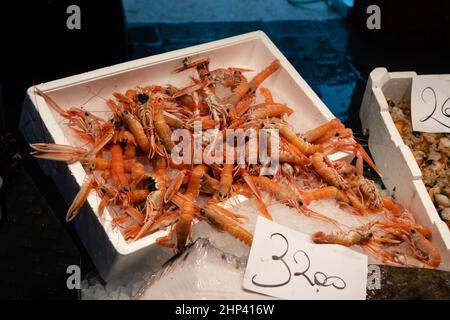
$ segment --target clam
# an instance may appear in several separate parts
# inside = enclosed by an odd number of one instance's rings
[[[442,219],[446,221],[450,221],[450,208],[445,208],[441,211],[441,215]]]
[[[441,153],[440,153],[436,151],[432,151],[429,153],[428,160],[431,160],[436,161],[441,159]]]
[[[446,196],[442,194],[436,194],[434,195],[435,201],[436,203],[441,206],[446,207],[444,208],[450,207],[450,199]]]
[[[450,139],[446,137],[443,137],[439,139],[439,147],[441,150],[446,149],[450,149]]]

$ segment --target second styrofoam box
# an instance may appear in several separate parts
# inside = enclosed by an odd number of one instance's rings
[[[449,229],[439,216],[428,194],[422,179],[421,172],[410,149],[404,143],[390,115],[386,99],[388,96],[395,101],[400,101],[404,96],[411,97],[412,78],[417,74],[413,72],[394,72],[390,73],[384,68],[376,68],[370,74],[360,111],[360,116],[363,129],[369,131],[369,148],[376,164],[383,175],[383,182],[401,204],[414,213],[418,223],[431,228],[433,242],[441,252],[442,263],[440,269],[450,271],[450,233]]]

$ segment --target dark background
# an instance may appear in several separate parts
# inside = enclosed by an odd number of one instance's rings
[[[35,161],[28,156],[29,150],[22,138],[17,126],[25,91],[29,86],[125,61],[168,51],[256,30],[264,31],[335,114],[357,133],[360,133],[359,109],[368,75],[375,67],[384,66],[390,71],[415,71],[419,73],[450,73],[450,10],[449,1],[390,0],[356,1],[353,9],[346,18],[334,20],[210,22],[127,24],[121,1],[17,1],[0,3],[0,38],[2,42],[0,64],[0,175],[5,182],[1,191],[3,209],[0,226],[0,298],[40,298],[73,299],[78,297],[78,292],[66,290],[66,267],[71,264],[81,264],[84,273],[96,273],[74,231],[63,220],[68,205],[61,199],[53,182],[41,172]],[[366,7],[371,4],[380,5],[382,15],[382,30],[368,30],[366,26]],[[73,3],[81,7],[82,30],[67,30],[66,25],[66,8]]]

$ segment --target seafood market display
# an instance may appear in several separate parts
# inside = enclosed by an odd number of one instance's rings
[[[194,59],[186,58],[173,72],[173,77],[182,72],[191,72],[191,82],[180,88],[167,84],[147,84],[116,93],[105,102],[111,110],[110,117],[77,107],[62,107],[46,93],[36,89],[36,93],[64,120],[73,136],[84,143],[79,146],[43,143],[32,144],[34,157],[71,163],[80,162],[86,171],[86,179],[68,211],[67,221],[75,219],[91,191],[95,190],[101,199],[98,210],[100,219],[106,209],[126,241],[135,241],[161,230],[168,230],[167,234],[157,239],[159,245],[181,252],[191,241],[192,226],[197,221],[202,221],[250,246],[254,236],[245,226],[247,214],[224,205],[235,196],[244,196],[254,203],[259,213],[268,219],[273,219],[268,206],[277,203],[290,207],[303,217],[333,226],[337,232],[317,231],[310,236],[314,242],[358,247],[381,262],[397,266],[438,267],[441,262],[440,254],[432,242],[430,229],[416,223],[414,215],[393,199],[382,194],[375,183],[364,176],[363,161],[379,172],[362,146],[354,139],[352,132],[336,118],[302,134],[294,131],[288,120],[294,109],[274,98],[269,87],[262,86],[265,80],[276,73],[281,66],[277,59],[251,77],[245,75],[254,70],[239,67],[211,69],[208,57]],[[366,224],[356,227],[347,225],[313,208],[314,203],[324,199],[330,199],[349,216],[365,218]],[[354,165],[342,160],[333,160],[330,156],[342,151],[354,154],[356,159]],[[442,187],[436,194],[447,197]]]
[[[387,99],[389,110],[396,127],[400,134],[404,142],[411,150],[422,173],[423,181],[436,208],[441,217],[447,224],[450,228],[450,134],[446,133],[430,133],[413,131],[411,120],[411,102],[405,98],[399,101],[394,101],[391,99]]]

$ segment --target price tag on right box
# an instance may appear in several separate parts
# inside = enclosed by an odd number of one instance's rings
[[[450,75],[419,75],[412,78],[411,107],[411,113],[413,130],[422,132],[441,133],[445,132],[450,133]]]

